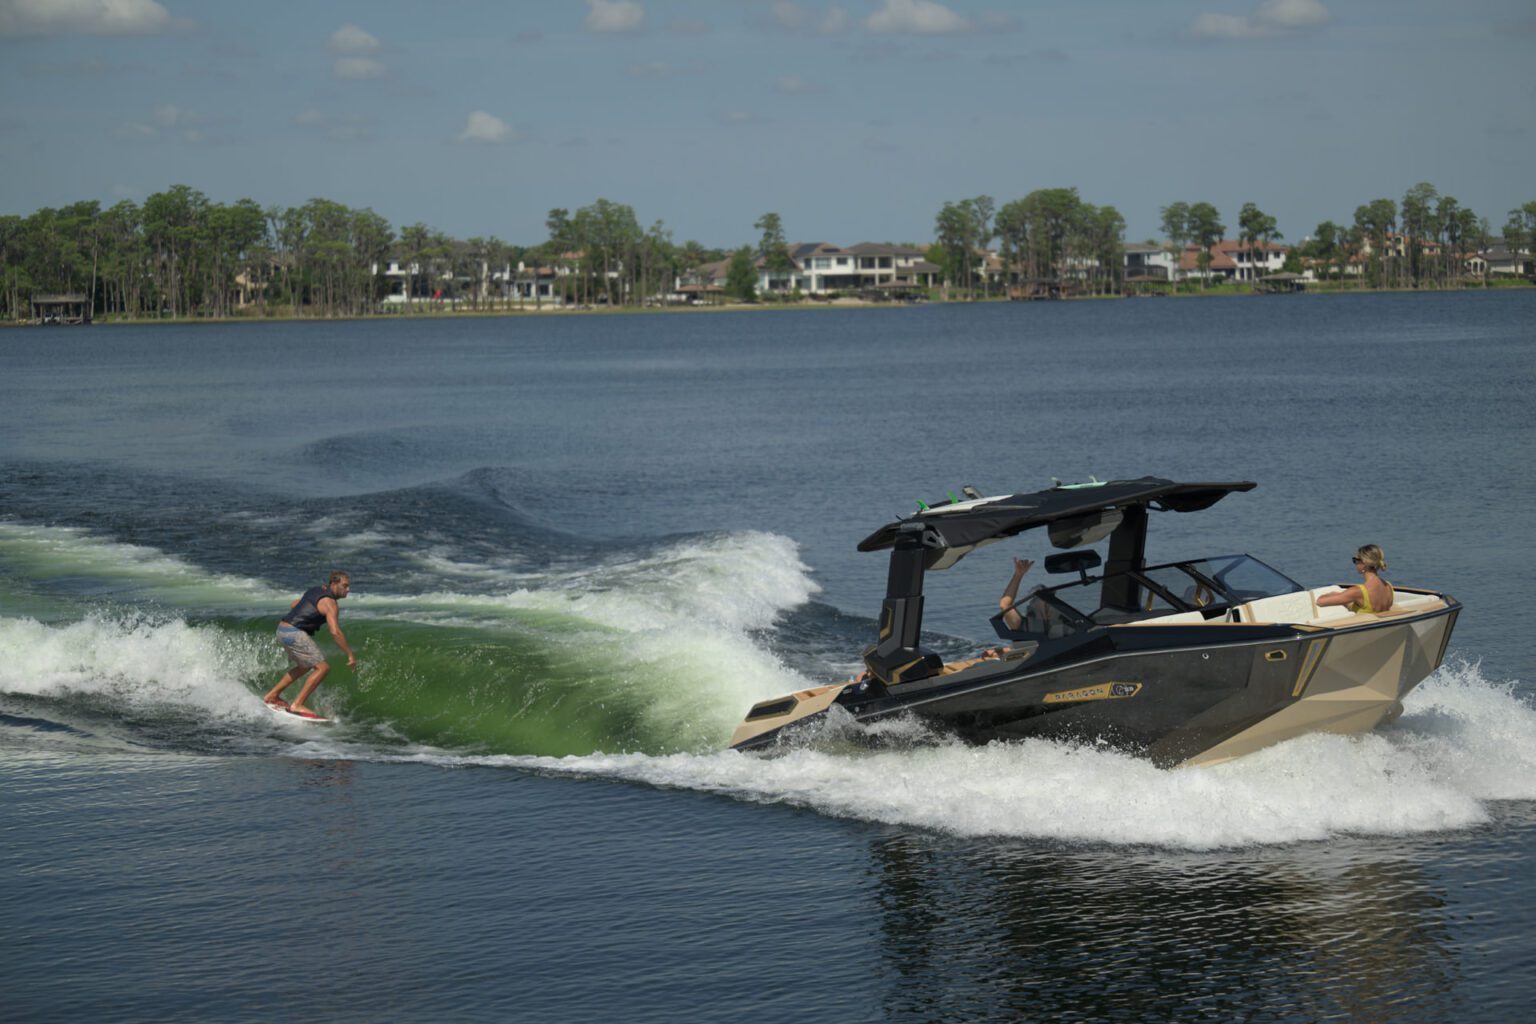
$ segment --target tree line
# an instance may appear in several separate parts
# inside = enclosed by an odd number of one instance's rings
[[[1318,262],[1328,276],[1343,276],[1343,267],[1356,261],[1365,263],[1359,277],[1360,287],[1452,287],[1464,279],[1466,257],[1487,249],[1492,238],[1489,222],[1452,196],[1440,194],[1432,184],[1423,181],[1408,189],[1400,203],[1384,197],[1356,207],[1352,223],[1343,226],[1330,220],[1319,224],[1303,251]],[[1536,200],[1509,211],[1502,232],[1502,241],[1512,253],[1536,250]]]
[[[574,211],[551,209],[546,222],[550,236],[538,244],[521,247],[490,236],[457,240],[418,222],[396,230],[379,214],[317,197],[299,207],[262,207],[250,198],[223,205],[187,185],[175,185],[138,203],[126,200],[105,209],[95,200],[39,210],[28,216],[0,216],[0,319],[29,318],[32,298],[39,294],[80,294],[96,314],[132,318],[226,317],[245,305],[258,315],[363,316],[377,313],[393,287],[407,310],[449,306],[487,309],[513,302],[508,281],[497,276],[522,264],[532,303],[542,303],[543,291],[532,285],[542,278],[564,302],[634,304],[668,289],[680,271],[725,256],[692,240],[677,246],[660,220],[642,230],[632,207],[603,199]],[[398,284],[382,272],[392,261],[399,265]]]
[[[984,264],[995,240],[1003,278],[1016,284],[1071,278],[1080,281],[1090,293],[1117,293],[1123,276],[1124,218],[1114,206],[1098,206],[1081,200],[1077,188],[1049,188],[1036,191],[998,207],[991,195],[945,203],[935,218],[935,242],[929,258],[943,269],[946,290],[954,287],[975,295],[979,278],[983,297],[989,294],[992,275]]]
[[[136,203],[127,199],[104,209],[95,200],[0,218],[0,319],[25,319],[36,293],[83,294],[96,314],[126,317],[220,317],[253,306],[258,315],[355,316],[376,314],[392,288],[401,287],[403,306],[490,308],[515,301],[499,271],[523,265],[523,284],[543,280],[564,302],[635,306],[669,290],[679,275],[730,255],[726,291],[736,298],[755,298],[759,267],[773,279],[788,279],[793,270],[780,215],[767,213],[754,224],[762,239],[729,253],[690,241],[677,245],[661,220],[643,228],[632,207],[602,199],[576,210],[550,209],[546,221],[547,238],[533,245],[514,245],[491,236],[457,240],[418,222],[396,230],[379,214],[317,197],[298,207],[263,207],[247,197],[225,205],[186,185],[176,185]],[[945,294],[989,295],[996,275],[986,262],[994,253],[1005,282],[1073,280],[1089,292],[1111,294],[1123,287],[1125,220],[1116,208],[1084,202],[1076,188],[1045,188],[999,206],[990,195],[942,203],[927,256],[942,268]],[[1314,260],[1324,275],[1343,278],[1350,263],[1365,263],[1360,287],[1447,287],[1460,283],[1465,257],[1488,246],[1489,222],[1426,182],[1411,187],[1400,202],[1381,198],[1361,205],[1348,225],[1325,220],[1295,252]],[[1228,230],[1211,203],[1178,201],[1161,208],[1160,227],[1175,258],[1194,245],[1200,270],[1209,270],[1212,247]],[[1283,238],[1273,217],[1247,202],[1239,214],[1240,239],[1257,252]],[[1502,235],[1513,251],[1536,247],[1536,201],[1510,211]],[[397,285],[377,270],[394,260],[404,280]],[[544,289],[529,286],[533,303],[543,302]]]
[[[1317,225],[1311,235],[1293,250],[1299,256],[1310,260],[1324,279],[1345,280],[1353,275],[1360,288],[1453,288],[1467,281],[1467,257],[1488,249],[1494,238],[1488,220],[1425,181],[1410,187],[1400,202],[1384,197],[1359,205],[1348,225],[1326,220]],[[1508,211],[1501,239],[1512,254],[1536,250],[1536,204],[1534,200]],[[1249,203],[1242,208],[1240,240],[1254,249],[1281,238],[1273,219]],[[1209,232],[1203,228],[1193,236],[1205,256],[1209,249]],[[1168,231],[1168,216],[1171,208],[1164,208],[1164,231]],[[1213,229],[1219,239],[1225,230],[1218,222]],[[1355,275],[1346,271],[1351,265],[1360,267]]]
[[[1014,283],[1075,281],[1093,294],[1116,294],[1123,286],[1125,221],[1114,207],[1083,202],[1075,188],[1040,189],[998,208],[990,195],[945,203],[935,218],[935,243],[929,258],[943,268],[946,287],[985,296],[991,283],[982,263],[995,242],[1003,280]],[[1301,270],[1300,259],[1311,260],[1325,278],[1354,277],[1362,288],[1453,287],[1464,281],[1466,257],[1486,249],[1492,237],[1487,220],[1426,182],[1410,187],[1400,203],[1386,198],[1359,205],[1349,226],[1325,220],[1293,252],[1287,268]],[[1175,201],[1159,209],[1163,242],[1147,241],[1164,249],[1176,265],[1192,246],[1200,287],[1208,284],[1214,246],[1229,235],[1219,212],[1211,203]],[[1239,211],[1237,238],[1252,267],[1283,236],[1274,217],[1248,201]],[[1536,250],[1536,201],[1509,211],[1502,238],[1512,252]],[[1345,268],[1360,263],[1360,273],[1349,275]]]

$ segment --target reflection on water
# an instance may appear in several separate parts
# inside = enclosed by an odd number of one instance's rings
[[[1004,844],[959,849],[935,837],[893,833],[873,844],[877,900],[890,983],[883,1000],[887,1019],[916,1021],[1043,1020],[1443,1021],[1456,1019],[1454,991],[1459,968],[1446,932],[1444,895],[1413,860],[1317,845],[1219,855],[1030,848]]]

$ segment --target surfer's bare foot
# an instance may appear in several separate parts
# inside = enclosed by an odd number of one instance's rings
[[[279,697],[268,697],[263,699],[266,704],[282,709],[286,709],[290,707],[286,701]]]

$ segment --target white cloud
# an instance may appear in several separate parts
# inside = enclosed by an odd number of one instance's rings
[[[1253,39],[1272,38],[1292,34],[1319,26],[1330,20],[1329,12],[1319,0],[1264,0],[1252,14],[1244,15],[1205,13],[1196,17],[1190,27],[1191,34],[1199,38],[1214,39]]]
[[[332,33],[328,40],[329,49],[334,53],[345,55],[361,55],[375,53],[381,49],[381,44],[375,36],[353,23],[346,23]]]
[[[120,124],[113,133],[116,138],[129,141],[152,141],[178,138],[185,142],[196,143],[207,141],[207,136],[202,127],[210,120],[197,113],[188,111],[173,104],[164,104],[155,108],[145,121],[127,121]]]
[[[1264,0],[1255,16],[1258,20],[1286,29],[1304,28],[1325,23],[1329,20],[1329,13],[1319,0]]]
[[[1252,24],[1247,16],[1213,13],[1202,13],[1195,18],[1190,27],[1190,33],[1201,38],[1251,38],[1254,32]]]
[[[117,139],[129,141],[150,141],[159,137],[159,131],[151,125],[141,122],[129,121],[121,124],[112,132]]]
[[[779,29],[790,33],[814,32],[822,34],[837,34],[847,30],[849,20],[847,10],[833,5],[819,17],[811,11],[789,0],[781,0],[770,7],[771,23]]]
[[[883,8],[865,19],[865,26],[871,33],[890,34],[942,34],[969,31],[970,25],[965,19],[944,5],[930,0],[883,0]]]
[[[807,25],[808,14],[797,4],[786,0],[772,4],[771,15],[774,21],[779,27],[789,31],[799,31]]]
[[[718,116],[719,123],[726,126],[753,125],[763,125],[772,123],[771,119],[752,112],[736,110],[722,112]]]
[[[816,95],[825,92],[824,88],[816,82],[796,76],[791,75],[778,78],[774,85],[774,91],[782,95],[793,96]]]
[[[713,69],[709,62],[694,60],[681,65],[677,65],[664,61],[655,61],[632,65],[626,70],[631,77],[647,79],[671,79],[704,74]]]
[[[316,130],[332,141],[341,142],[364,141],[372,139],[374,135],[372,123],[369,119],[356,115],[331,115],[314,108],[305,110],[291,118],[291,123],[298,127]]]
[[[173,20],[167,10],[155,0],[0,0],[0,36],[45,35],[76,33],[94,35],[127,35],[159,33],[173,29]]]
[[[379,61],[368,57],[351,56],[337,58],[334,64],[334,78],[345,80],[368,80],[384,78],[386,72],[385,65]]]
[[[583,22],[589,31],[601,33],[624,33],[637,31],[641,25],[644,14],[642,5],[636,0],[587,0],[589,11]]]
[[[484,111],[474,111],[469,114],[465,129],[456,137],[456,141],[463,143],[488,144],[496,144],[514,141],[517,135],[511,127],[499,118]]]
[[[631,77],[642,78],[655,78],[662,79],[675,77],[680,73],[677,68],[665,61],[655,61],[630,66],[628,73]]]
[[[184,126],[189,123],[189,114],[172,104],[165,104],[155,109],[152,116],[155,125],[164,129],[171,129],[180,125]]]

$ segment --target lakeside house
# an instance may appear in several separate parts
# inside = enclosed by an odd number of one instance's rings
[[[1281,271],[1290,250],[1287,246],[1259,241],[1251,243],[1242,240],[1222,239],[1211,247],[1208,265],[1201,267],[1201,247],[1194,245],[1187,245],[1179,257],[1179,276],[1181,280],[1199,279],[1250,282]]]
[[[795,292],[810,296],[857,293],[876,295],[923,291],[941,284],[942,268],[927,260],[925,251],[914,247],[866,242],[844,248],[821,242],[792,244],[786,249],[793,267],[783,272],[770,272],[761,256],[753,260],[759,294]],[[679,276],[675,291],[679,296],[694,297],[723,294],[732,259],[727,258],[697,267]]]
[[[1490,245],[1476,254],[1486,274],[1498,276],[1536,276],[1536,258],[1529,249],[1511,250],[1503,238],[1490,240]]]
[[[1123,261],[1124,277],[1127,282],[1138,281],[1157,281],[1168,282],[1176,279],[1178,266],[1172,247],[1145,243],[1126,243],[1123,247]]]
[[[441,270],[395,255],[382,264],[371,264],[371,274],[386,278],[388,290],[380,301],[387,307],[441,300],[445,295],[468,296],[479,302],[563,304],[565,292],[559,287],[561,279],[573,275],[580,253],[564,253],[550,265],[531,266],[522,260],[516,264],[504,263],[498,269],[485,259],[457,259]]]

